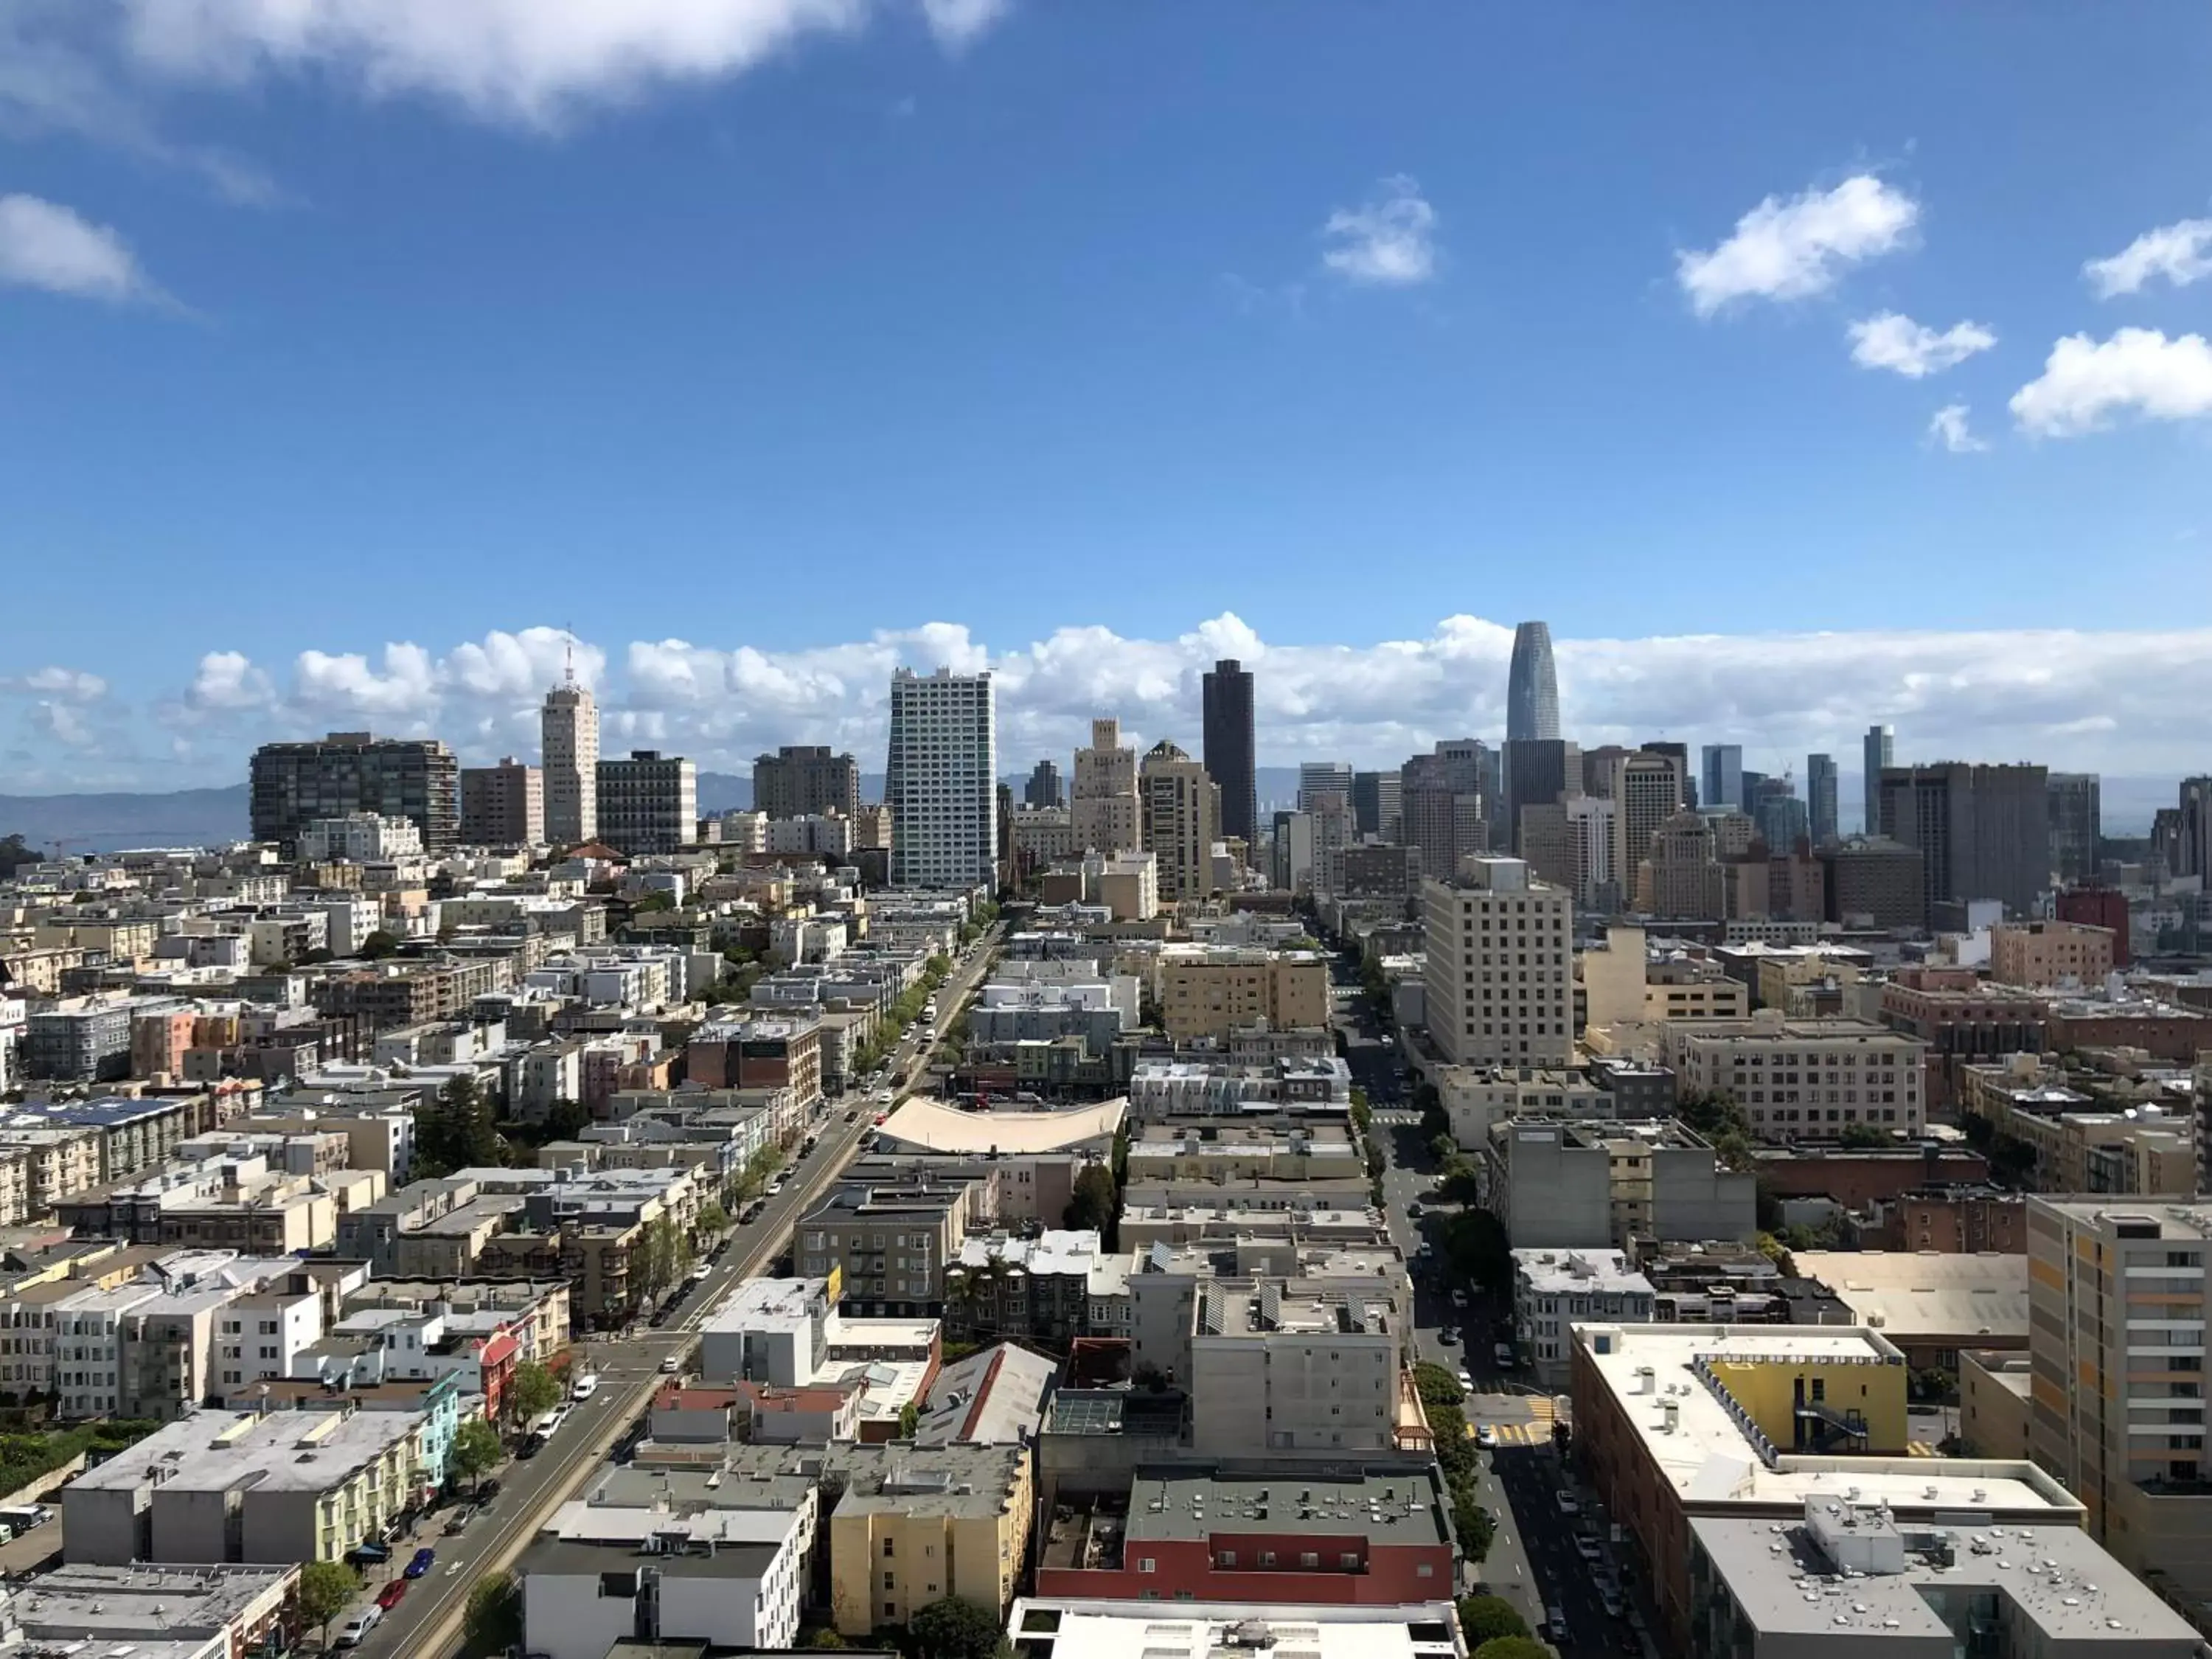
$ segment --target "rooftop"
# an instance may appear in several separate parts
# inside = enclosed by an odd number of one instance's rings
[[[299,1571],[292,1565],[62,1565],[23,1583],[6,1603],[6,1613],[33,1638],[118,1638],[160,1632],[179,1638],[213,1634],[252,1612],[263,1597],[281,1597]],[[87,1650],[95,1659],[103,1650],[96,1648]]]
[[[1046,1598],[1018,1598],[1009,1624],[1018,1659],[1218,1659],[1221,1656],[1270,1651],[1309,1659],[1450,1659],[1458,1652],[1456,1613],[1449,1601],[1395,1606],[1280,1606],[1261,1602],[1099,1603]]]
[[[990,1347],[944,1368],[930,1390],[914,1438],[923,1446],[963,1442],[1025,1444],[1036,1437],[1058,1369],[1055,1361],[1012,1343]]]
[[[1110,1139],[1121,1125],[1127,1107],[1121,1097],[1065,1111],[995,1111],[971,1114],[933,1098],[909,1096],[877,1131],[884,1139],[939,1152],[1018,1154],[1060,1152],[1097,1139]]]
[[[1971,1333],[1984,1338],[2027,1337],[2029,1315],[2028,1258],[2023,1254],[1809,1250],[1792,1253],[1798,1273],[1827,1285],[1861,1325],[1879,1329],[1893,1340]]]
[[[280,1412],[264,1417],[252,1413],[202,1410],[163,1428],[118,1456],[77,1476],[76,1490],[129,1490],[148,1483],[180,1491],[324,1491],[416,1431],[422,1414],[403,1410]]]
[[[1428,1474],[1408,1470],[1333,1478],[1302,1472],[1261,1477],[1224,1477],[1209,1470],[1139,1470],[1131,1486],[1127,1534],[1131,1540],[1202,1539],[1240,1533],[1337,1537],[1357,1535],[1394,1545],[1436,1545],[1450,1542],[1440,1492]]]

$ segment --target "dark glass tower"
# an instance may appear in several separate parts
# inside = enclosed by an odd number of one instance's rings
[[[1551,639],[1547,623],[1522,622],[1516,629],[1509,673],[1507,726],[1507,741],[1558,741],[1560,737],[1559,700]]]
[[[1203,678],[1202,765],[1220,792],[1220,834],[1225,838],[1243,838],[1248,862],[1256,855],[1256,781],[1252,675],[1236,659],[1220,659]]]

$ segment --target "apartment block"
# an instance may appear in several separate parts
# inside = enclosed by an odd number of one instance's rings
[[[1170,741],[1163,740],[1146,753],[1139,773],[1142,844],[1157,860],[1161,897],[1170,902],[1202,897],[1212,890],[1212,848],[1220,836],[1220,789],[1200,764]]]
[[[969,1230],[974,1201],[973,1182],[943,1184],[924,1182],[902,1184],[843,1183],[798,1222],[794,1253],[797,1272],[809,1279],[841,1273],[844,1306],[856,1315],[902,1318],[940,1316],[944,1310],[946,1267],[957,1256]]]
[[[545,840],[544,776],[542,771],[510,757],[490,767],[461,769],[459,842],[469,847],[520,848],[542,845]]]
[[[601,759],[596,768],[598,838],[631,856],[672,854],[696,842],[697,819],[696,767],[689,758],[661,755],[658,750],[637,750],[624,759]]]
[[[1425,927],[1425,995],[1429,1037],[1439,1054],[1453,1065],[1563,1067],[1571,1060],[1573,1042],[1572,902],[1566,890],[1534,879],[1525,860],[1487,856],[1463,860],[1459,874],[1449,880],[1429,877],[1423,883]]]
[[[1664,1051],[1680,1096],[1723,1095],[1744,1107],[1755,1136],[1779,1140],[1834,1140],[1853,1125],[1917,1135],[1924,1122],[1923,1042],[1869,1022],[1849,1018],[1788,1019],[1771,1011],[1760,1011],[1746,1021],[1722,1023],[1671,1022],[1662,1028]]]
[[[320,741],[266,744],[254,752],[250,767],[250,809],[253,839],[276,843],[289,855],[296,852],[301,830],[313,821],[364,813],[405,818],[417,827],[425,850],[441,853],[454,846],[458,823],[458,761],[445,744],[434,739],[380,739],[367,732],[332,732]]]
[[[1990,929],[1990,961],[1991,977],[2001,984],[2032,988],[2053,987],[2067,983],[2089,987],[2100,986],[2115,968],[2115,934],[2107,928],[2069,921],[2039,920]]]
[[[959,889],[991,881],[998,854],[995,708],[991,674],[957,675],[944,668],[927,676],[900,668],[891,684],[885,799],[892,814],[891,880],[894,885]]]
[[[1326,1027],[1330,1012],[1328,963],[1315,951],[1274,951],[1239,947],[1176,944],[1160,951],[1156,964],[1157,994],[1166,1032],[1178,1042],[1203,1039],[1226,1039],[1233,1030],[1261,1022],[1277,1030]]]
[[[1073,832],[1079,848],[1107,856],[1138,851],[1143,845],[1137,763],[1134,747],[1122,744],[1118,719],[1093,720],[1091,744],[1075,750],[1070,806]]]

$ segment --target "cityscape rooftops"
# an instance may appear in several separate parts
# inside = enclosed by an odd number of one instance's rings
[[[1371,1472],[1339,1478],[1303,1471],[1262,1476],[1226,1476],[1206,1468],[1139,1471],[1132,1484],[1127,1529],[1129,1540],[1196,1539],[1242,1533],[1335,1537],[1356,1534],[1393,1544],[1444,1544],[1451,1541],[1440,1492],[1427,1474],[1413,1471]]]
[[[1879,1328],[1891,1340],[1972,1333],[1986,1338],[2013,1337],[2026,1340],[2029,1316],[2028,1258],[2023,1253],[1987,1252],[1812,1251],[1792,1253],[1798,1272],[1828,1285],[1861,1325]]]
[[[343,1480],[416,1431],[416,1414],[404,1412],[362,1411],[256,1413],[203,1409],[156,1431],[124,1453],[78,1475],[75,1490],[127,1490],[149,1483],[179,1491],[221,1491],[251,1486],[254,1491],[321,1491]]]
[[[1453,1659],[1460,1652],[1455,1611],[1450,1602],[1373,1606],[1180,1601],[1171,1604],[1024,1598],[1016,1600],[1009,1624],[1017,1659],[1210,1659],[1239,1651],[1296,1653],[1303,1659]]]

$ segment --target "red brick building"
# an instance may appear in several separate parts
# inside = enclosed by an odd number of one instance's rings
[[[2124,895],[2116,890],[2106,888],[2085,888],[2062,891],[2056,896],[2057,915],[2060,921],[2105,928],[2113,933],[2113,966],[2124,969],[2130,963],[2129,906]]]
[[[1891,1150],[1825,1151],[1809,1148],[1757,1150],[1754,1165],[1760,1183],[1778,1198],[1827,1196],[1848,1209],[1862,1210],[1878,1201],[1893,1201],[1912,1191],[1939,1185],[1987,1183],[1989,1166],[1983,1155],[1963,1147],[1929,1146]]]

